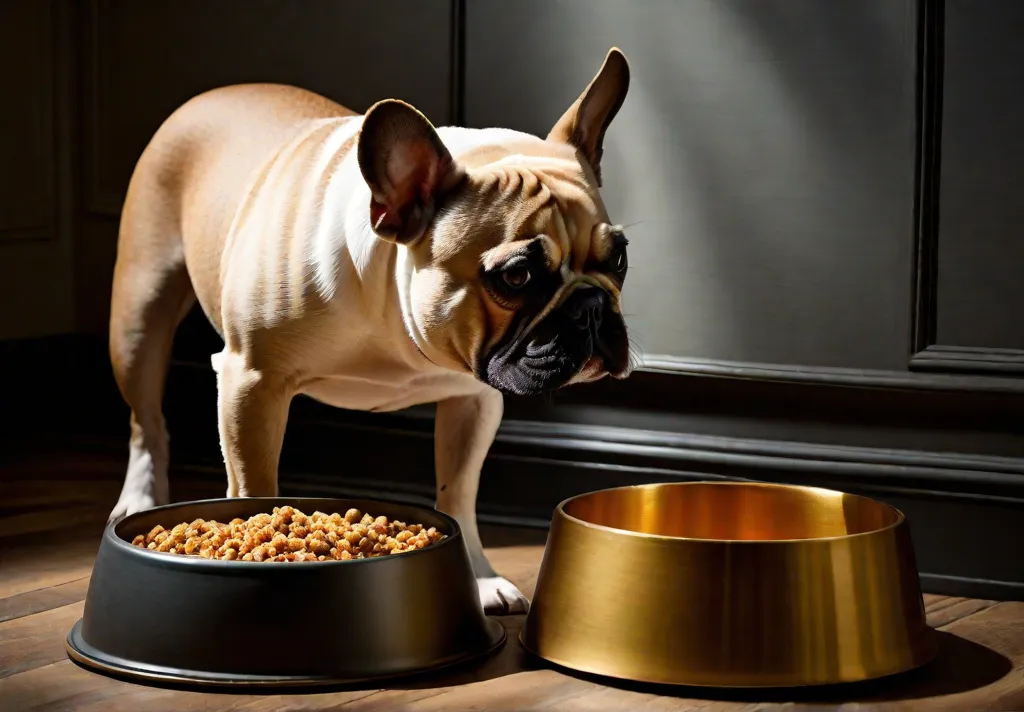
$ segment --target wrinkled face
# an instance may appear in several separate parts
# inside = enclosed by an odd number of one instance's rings
[[[405,245],[399,277],[403,314],[410,335],[422,353],[434,363],[471,374],[499,391],[521,395],[537,394],[610,375],[624,379],[630,370],[627,330],[620,310],[620,294],[628,267],[626,235],[608,217],[599,193],[604,134],[625,98],[629,80],[628,64],[620,51],[613,49],[589,86],[543,139],[511,131],[445,132],[452,146],[411,106],[392,100],[378,103],[366,114],[359,140],[359,165],[371,192],[370,223],[381,238]]]
[[[504,392],[528,396],[557,389],[569,384],[596,380],[607,375],[623,378],[630,372],[627,332],[620,308],[620,294],[628,268],[626,235],[609,220],[586,172],[572,157],[531,161],[529,157],[510,156],[491,165],[470,169],[464,186],[443,206],[424,242],[413,249],[415,268],[411,276],[410,303],[417,330],[432,350],[441,349],[479,379]]]

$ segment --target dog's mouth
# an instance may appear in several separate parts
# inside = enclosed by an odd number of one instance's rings
[[[622,316],[610,308],[607,293],[599,289],[578,290],[560,307],[552,311],[529,334],[497,346],[480,364],[479,375],[483,381],[504,393],[523,396],[537,395],[557,390],[572,384],[593,382],[610,375],[616,378],[625,378],[630,372],[627,331]]]

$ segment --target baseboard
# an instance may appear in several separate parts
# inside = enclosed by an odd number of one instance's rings
[[[902,509],[910,522],[920,569],[929,592],[1024,601],[1024,574],[1014,542],[1024,541],[1024,458],[988,453],[810,442],[804,440],[707,434],[627,426],[637,415],[627,409],[613,409],[618,425],[596,425],[565,421],[584,412],[569,405],[554,420],[547,417],[551,404],[528,405],[512,403],[485,464],[478,505],[481,521],[545,527],[559,501],[582,492],[646,482],[739,479],[829,487],[881,499]],[[282,461],[282,487],[305,493],[340,493],[396,497],[429,504],[433,497],[433,412],[428,406],[394,414],[369,414],[329,408],[303,398],[293,403]],[[181,446],[199,445],[212,458],[219,457],[212,415],[214,384],[208,368],[180,365],[175,371],[167,416]],[[197,428],[196,406],[201,391],[210,411],[206,433]],[[936,443],[949,442],[952,438],[940,428],[923,440]],[[911,418],[927,407],[922,403],[907,408]],[[929,391],[911,390],[911,397],[928,396]],[[890,439],[891,427],[882,427],[883,440]],[[989,420],[995,431],[1006,422]],[[749,397],[745,404],[755,411],[757,405]]]
[[[943,575],[920,573],[921,588],[926,592],[940,593],[944,595],[998,601],[1024,601],[1024,583],[1017,582],[999,581]]]
[[[911,356],[909,365],[913,370],[951,373],[986,374],[1002,377],[1013,376],[1017,377],[1024,376],[1024,350],[1016,349],[1008,349],[931,345]],[[1017,379],[1024,387],[1024,380]]]
[[[947,373],[937,367],[932,374],[887,370],[741,362],[660,355],[644,356],[642,367],[644,372],[798,384],[905,391],[960,391],[1006,393],[1024,393],[1024,379],[1005,377],[1020,373],[1019,369],[994,370],[990,375],[978,376],[969,369]],[[1010,350],[971,349],[932,346],[914,357],[935,353],[946,355],[956,353],[965,358],[985,356],[990,360],[1001,360],[1019,364],[1022,352]]]
[[[908,516],[926,591],[945,594],[1024,600],[1024,567],[1020,565],[1019,542],[1024,541],[1024,449],[1020,431],[1021,395],[1011,391],[967,389],[963,381],[949,388],[950,376],[928,376],[929,387],[881,383],[875,375],[866,381],[810,379],[787,375],[789,368],[768,369],[771,374],[719,364],[714,375],[656,365],[637,381],[640,392],[660,383],[661,398],[645,409],[635,407],[651,396],[628,391],[631,380],[610,386],[632,395],[588,404],[585,396],[559,397],[551,402],[509,400],[506,416],[485,465],[479,497],[481,521],[544,528],[557,502],[585,491],[649,482],[718,479],[744,479],[828,487],[878,498],[900,508]],[[393,414],[370,414],[329,408],[300,397],[293,402],[281,465],[283,491],[311,494],[362,494],[429,504],[433,498],[433,412],[430,406]],[[22,395],[2,402],[23,432],[44,427],[67,438],[127,438],[127,412],[112,382],[104,349],[64,339],[18,363],[0,346],[8,392]],[[211,477],[219,477],[221,459],[216,429],[215,380],[209,365],[180,363],[173,366],[164,403],[175,463],[207,468]],[[51,372],[46,380],[31,373],[40,369]]]

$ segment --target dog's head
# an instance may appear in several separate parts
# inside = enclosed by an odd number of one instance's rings
[[[609,219],[599,192],[604,135],[628,93],[629,67],[621,51],[612,48],[595,78],[544,139],[512,131],[435,130],[427,119],[409,105],[391,99],[374,105],[365,117],[358,145],[359,166],[372,194],[369,208],[371,225],[379,237],[401,243],[399,276],[403,314],[409,334],[426,357],[441,365],[470,373],[500,391],[526,396],[551,391],[572,383],[629,375],[630,365],[626,326],[620,310],[620,294],[628,269],[626,234]]]

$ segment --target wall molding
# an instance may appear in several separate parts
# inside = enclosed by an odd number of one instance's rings
[[[914,257],[911,352],[912,356],[935,344],[937,317],[937,283],[941,177],[942,118],[943,104],[945,0],[918,0],[917,21],[917,77],[916,90],[917,144],[915,170],[914,238],[913,243]]]
[[[465,75],[466,59],[465,55],[466,39],[466,0],[451,0],[451,31],[452,35],[450,53],[450,125],[461,126],[465,125]]]
[[[966,376],[956,374],[942,375],[890,370],[858,369],[834,367],[730,361],[713,359],[687,358],[665,355],[647,355],[642,357],[640,370],[644,372],[770,382],[852,388],[880,389],[903,391],[962,391],[1024,394],[1024,384],[1017,380]]]
[[[484,521],[544,528],[556,503],[578,493],[616,486],[653,482],[720,479],[780,482],[832,488],[882,499],[900,508],[909,517],[923,577],[930,592],[1024,601],[1024,570],[1020,565],[1019,542],[1024,541],[1024,449],[1018,448],[1021,405],[1020,393],[999,394],[989,401],[968,390],[877,389],[877,383],[829,386],[792,379],[781,383],[750,378],[759,375],[777,379],[776,369],[735,372],[734,366],[712,365],[727,375],[708,376],[703,363],[695,376],[646,373],[660,380],[639,384],[657,393],[671,414],[654,414],[658,429],[636,426],[628,406],[600,398],[612,415],[610,424],[584,424],[588,409],[569,408],[570,423],[544,403],[528,408],[507,403],[506,416],[486,462],[478,508]],[[428,503],[433,499],[433,410],[429,406],[384,415],[336,409],[299,397],[292,405],[281,465],[283,490],[313,494],[359,494]],[[128,414],[112,380],[104,343],[83,336],[0,344],[2,411],[14,426],[3,433],[10,453],[36,429],[40,438],[100,442],[109,451],[126,453]],[[178,363],[172,367],[165,403],[174,467],[199,468],[213,479],[224,477],[216,426],[216,379],[209,364]],[[1011,449],[989,449],[985,440],[970,440],[965,450],[949,434],[965,430],[1008,435]],[[834,418],[824,435],[803,430],[809,412],[824,398],[823,418]],[[691,399],[682,397],[690,380],[703,387],[712,382],[729,386],[719,394]],[[697,413],[692,423],[710,425],[715,432],[696,432],[672,425],[671,413]],[[929,437],[913,439],[920,447],[891,447],[892,437],[907,429]],[[762,424],[755,437],[729,433],[729,421]],[[869,439],[854,444],[841,442],[850,428],[861,428],[870,421]],[[951,420],[928,420],[939,401]],[[705,420],[699,410],[709,402],[721,412]],[[664,369],[667,364],[653,359],[647,367]],[[1006,406],[992,417],[992,402]],[[851,414],[861,399],[867,409]],[[782,405],[766,416],[763,407]],[[44,372],[47,378],[25,377]]]
[[[57,231],[49,226],[29,226],[21,227],[16,226],[12,227],[0,227],[0,243],[14,243],[55,241],[57,238]]]
[[[1019,565],[1019,543],[1024,537],[1024,459],[959,453],[825,445],[803,442],[659,432],[564,423],[510,420],[503,423],[485,465],[478,507],[482,521],[545,528],[556,503],[573,494],[609,487],[656,482],[712,480],[749,480],[826,487],[877,498],[899,507],[909,517],[924,584],[929,592],[1009,600],[1024,600],[1024,572]],[[291,475],[282,479],[282,487],[296,492],[405,498],[424,505],[433,503],[433,423],[429,412],[366,417],[342,412],[332,420],[298,418],[290,424],[286,457]],[[323,443],[332,443],[333,454],[322,452]],[[381,467],[380,453],[387,452],[387,466]],[[344,463],[337,462],[336,453],[344,450]]]
[[[550,419],[546,404],[534,410],[506,405],[506,416],[485,464],[479,499],[481,521],[544,528],[556,503],[577,493],[610,487],[663,481],[750,480],[827,487],[877,498],[899,507],[910,519],[924,585],[931,592],[988,598],[1024,600],[1024,572],[1019,565],[1018,541],[1024,540],[1024,450],[1017,456],[951,451],[943,431],[948,425],[926,420],[940,395],[956,425],[1019,432],[1020,391],[993,393],[1000,401],[973,400],[979,395],[967,389],[1001,380],[940,375],[871,373],[832,369],[799,373],[797,368],[674,359],[648,358],[638,375],[643,388],[654,390],[673,412],[699,409],[700,399],[686,400],[684,381],[726,383],[740,398],[710,396],[732,418],[760,418],[759,402],[789,400],[779,417],[790,419],[784,429],[791,439],[805,410],[827,393],[837,400],[825,406],[828,414],[839,419],[862,397],[885,434],[904,428],[936,428],[935,449],[899,448],[626,427],[628,405],[605,394],[597,399],[616,413],[617,425],[596,425]],[[373,414],[338,410],[301,397],[293,403],[282,461],[282,488],[298,493],[374,496],[431,504],[433,499],[433,412],[429,406],[391,414]],[[175,405],[168,408],[169,427],[179,440],[198,441],[178,428],[195,422],[197,403],[215,401],[214,378],[206,364],[176,366]],[[202,450],[215,471],[221,464],[212,414]],[[885,393],[903,405],[894,423],[881,422]],[[983,417],[994,401],[1011,404],[991,421]],[[207,392],[200,396],[195,390],[201,382]],[[780,390],[759,392],[766,384]],[[659,379],[644,385],[646,375]],[[836,433],[846,427],[837,419]]]
[[[38,96],[22,97],[32,100],[38,99],[38,116],[42,118],[41,139],[37,164],[43,168],[42,185],[45,194],[45,206],[36,220],[0,222],[0,244],[7,243],[19,244],[28,243],[57,242],[59,238],[58,217],[59,190],[57,165],[58,155],[57,146],[60,140],[60,128],[57,89],[62,68],[59,61],[63,47],[57,42],[61,29],[61,18],[53,0],[40,0],[32,5],[32,11],[39,14],[39,22],[43,29],[37,54],[26,59],[29,66],[36,67],[43,80],[34,88],[39,92]]]
[[[917,64],[917,147],[916,166],[914,258],[911,353],[908,366],[912,371],[1009,377],[1024,377],[1024,350],[959,346],[938,343],[937,331],[938,313],[938,262],[940,233],[943,94],[945,39],[945,0],[918,0]]]
[[[954,346],[932,345],[913,355],[910,364],[913,369],[923,371],[975,373],[989,373],[997,375],[1024,376],[1024,350]]]
[[[85,90],[84,96],[85,136],[84,207],[88,213],[107,218],[116,218],[120,216],[124,195],[115,190],[104,186],[100,166],[100,157],[104,155],[101,127],[102,53],[102,18],[104,14],[101,9],[102,0],[89,0],[85,25],[84,60]]]
[[[780,472],[795,481],[855,481],[858,489],[876,492],[916,493],[957,500],[997,501],[1024,506],[1024,458],[862,446],[826,445],[808,442],[706,435],[539,421],[505,420],[498,430],[492,460],[514,463],[556,462],[599,472],[610,467],[639,476],[687,480],[698,479],[775,480]],[[373,414],[369,420],[342,410],[338,418],[326,419],[301,415],[290,421],[305,429],[320,431],[323,436],[333,430],[412,441],[418,440],[432,447],[433,417],[427,409],[394,414]]]

